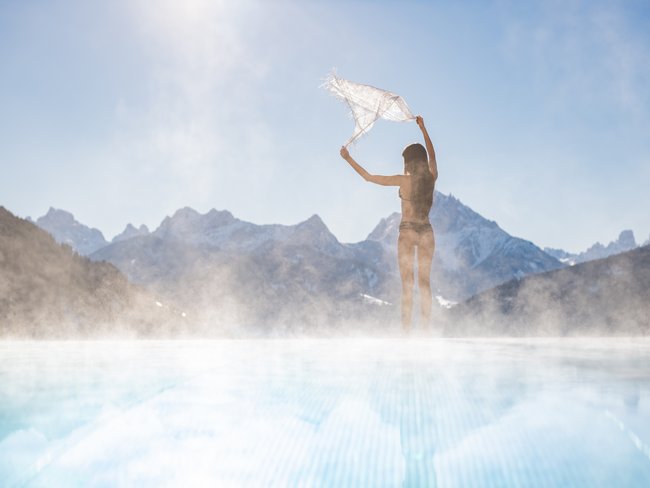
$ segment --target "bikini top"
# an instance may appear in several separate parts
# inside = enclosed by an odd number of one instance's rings
[[[408,198],[403,197],[401,190],[401,188],[399,188],[398,193],[400,199],[407,201],[412,201]]]

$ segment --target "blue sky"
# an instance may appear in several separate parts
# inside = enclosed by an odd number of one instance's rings
[[[109,239],[129,222],[153,226],[180,207],[228,209],[240,218],[258,223],[295,223],[318,213],[342,242],[363,240],[381,218],[400,208],[396,190],[366,184],[338,157],[338,149],[353,131],[344,107],[318,87],[333,66],[341,76],[399,93],[426,122],[438,152],[440,174],[438,190],[452,194],[512,234],[543,245],[580,251],[597,241],[609,242],[623,229],[632,228],[640,242],[650,235],[650,7],[643,1],[442,2],[408,1],[149,1],[35,1],[0,1],[0,204],[21,216],[39,217],[51,206],[71,210],[80,221],[99,228]],[[401,148],[420,137],[416,124],[380,121],[351,151],[373,173],[392,174],[401,172]]]

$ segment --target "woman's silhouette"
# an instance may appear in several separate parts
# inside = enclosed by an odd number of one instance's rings
[[[345,147],[341,148],[340,155],[367,181],[385,186],[399,186],[399,194],[401,201],[402,218],[399,229],[398,248],[398,260],[402,284],[402,308],[401,312],[402,324],[405,331],[410,331],[412,303],[413,299],[415,251],[417,247],[418,273],[418,283],[420,294],[421,314],[422,324],[428,324],[430,320],[432,297],[430,283],[430,273],[435,244],[433,232],[429,219],[429,212],[432,205],[434,188],[438,173],[434,148],[426,129],[422,116],[417,116],[416,121],[424,137],[426,149],[419,143],[408,145],[402,153],[404,160],[404,174],[391,176],[375,175],[370,174],[352,158]]]

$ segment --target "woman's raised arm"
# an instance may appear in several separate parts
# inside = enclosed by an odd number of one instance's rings
[[[421,130],[425,140],[425,143],[429,159],[429,169],[435,181],[438,176],[438,171],[436,157],[434,148],[425,126],[422,116],[416,116],[416,122]]]
[[[340,151],[341,157],[346,160],[359,175],[365,180],[383,186],[400,186],[405,175],[383,176],[385,175],[373,175],[369,173],[359,164],[352,158],[345,146],[343,146]]]

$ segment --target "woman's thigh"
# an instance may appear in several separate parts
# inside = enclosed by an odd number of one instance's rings
[[[401,230],[398,239],[398,261],[400,273],[403,280],[413,276],[413,271],[415,247],[417,236],[414,230]]]
[[[418,258],[418,274],[421,279],[426,278],[428,280],[430,273],[433,256],[435,248],[435,240],[432,230],[419,236],[417,256]]]

